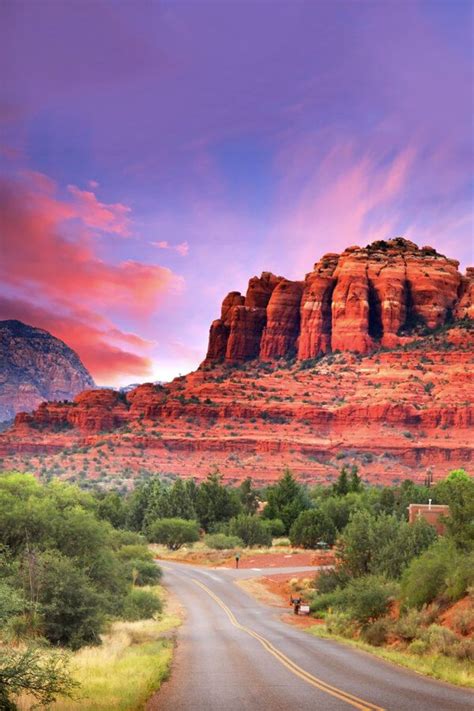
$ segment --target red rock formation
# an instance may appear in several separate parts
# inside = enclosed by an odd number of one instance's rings
[[[301,360],[313,358],[330,350],[331,344],[332,317],[331,312],[332,295],[336,281],[333,275],[338,263],[339,255],[335,254],[326,254],[319,263],[315,264],[313,272],[306,275],[300,310],[301,326],[298,344],[298,358]]]
[[[369,285],[367,273],[367,251],[356,247],[349,247],[340,257],[334,274],[336,285],[332,297],[332,327],[331,346],[332,350],[349,350],[361,353],[367,353],[373,346],[373,340],[369,333]]]
[[[213,322],[210,327],[209,342],[205,363],[221,362],[225,357],[230,331],[230,325],[234,306],[243,305],[246,299],[238,292],[231,292],[224,298],[221,309],[221,317]]]
[[[225,357],[226,361],[232,362],[236,362],[254,359],[258,357],[260,349],[260,343],[263,330],[266,323],[266,308],[250,308],[246,306],[235,306],[232,311],[232,316],[229,335]]]
[[[264,361],[287,356],[293,357],[296,352],[296,344],[300,328],[300,306],[303,287],[302,283],[282,279],[273,290],[266,310],[267,322],[263,332],[260,348],[260,359]]]
[[[379,346],[395,347],[421,326],[433,329],[454,318],[473,315],[473,271],[469,269],[465,278],[457,271],[458,263],[439,254],[431,247],[419,247],[403,237],[385,241],[377,241],[364,248],[350,246],[342,255],[326,254],[306,277],[302,291],[299,282],[292,282],[267,272],[250,280],[245,300],[234,291],[224,301],[222,318],[212,323],[206,365],[223,360],[238,361],[256,358],[267,360],[278,357],[292,357],[296,347],[298,360],[309,359],[332,350],[366,353]]]
[[[468,267],[466,271],[466,275],[462,276],[459,294],[459,300],[454,312],[455,318],[460,319],[469,318],[474,320],[474,267]]]
[[[407,284],[409,291],[409,308],[408,319],[417,320],[432,329],[443,325],[448,317],[452,316],[454,310],[457,303],[459,288],[461,284],[461,276],[458,270],[459,262],[437,254],[432,247],[424,247],[419,251],[414,244],[414,248],[405,255]]]
[[[227,344],[225,359],[230,362],[236,362],[248,360],[258,357],[260,350],[260,343],[267,318],[266,309],[273,291],[282,279],[269,272],[263,272],[261,277],[254,277],[250,279],[243,306],[237,305],[230,308],[230,332]]]

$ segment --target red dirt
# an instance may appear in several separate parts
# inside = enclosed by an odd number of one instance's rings
[[[334,562],[334,556],[331,551],[319,552],[310,551],[312,552],[280,553],[243,554],[239,562],[239,568],[247,569],[260,568],[295,567],[306,566],[332,565]],[[233,558],[220,567],[235,567],[235,559]],[[302,577],[307,577],[312,574],[309,570],[307,574],[302,574]],[[290,577],[297,577],[296,575]]]
[[[287,465],[302,482],[332,483],[343,464],[357,464],[364,481],[387,485],[407,478],[422,482],[429,467],[436,481],[458,466],[468,468],[472,459],[473,445],[470,433],[474,420],[472,368],[474,364],[474,332],[454,329],[410,344],[410,350],[379,351],[364,357],[345,352],[327,356],[308,369],[277,363],[264,368],[255,362],[233,370],[221,366],[180,377],[163,388],[143,384],[127,395],[127,405],[118,396],[114,401],[108,390],[82,394],[74,404],[45,404],[32,415],[18,416],[15,428],[0,435],[0,454],[3,468],[56,476],[71,481],[99,480],[129,490],[140,477],[153,475],[203,478],[217,465],[229,485],[250,476],[261,486],[277,479]]]

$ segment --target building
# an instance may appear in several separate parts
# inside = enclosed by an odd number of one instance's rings
[[[448,505],[440,505],[432,504],[430,499],[429,504],[410,504],[408,507],[408,519],[410,524],[421,518],[434,527],[439,535],[443,535],[445,532],[445,527],[443,519],[449,516],[450,511]]]

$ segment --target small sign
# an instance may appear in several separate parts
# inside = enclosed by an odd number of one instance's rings
[[[305,604],[303,605],[301,605],[299,609],[299,614],[302,615],[309,615],[310,611],[310,606]]]

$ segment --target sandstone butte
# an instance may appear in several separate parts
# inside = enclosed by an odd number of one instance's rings
[[[198,370],[162,386],[144,384],[125,394],[109,390],[85,390],[71,402],[45,402],[33,414],[18,413],[12,428],[0,435],[0,452],[4,466],[61,476],[75,480],[115,478],[122,487],[129,487],[137,477],[155,475],[203,478],[215,464],[230,483],[251,475],[258,484],[275,480],[286,465],[306,482],[332,481],[343,463],[357,463],[365,480],[384,484],[408,478],[421,481],[430,470],[436,480],[455,467],[471,468],[473,444],[474,269],[462,276],[456,261],[401,238],[371,244],[365,248],[350,247],[341,254],[326,254],[303,281],[292,281],[267,272],[250,280],[246,295],[231,291],[224,299],[219,319],[211,324],[207,356]]]

